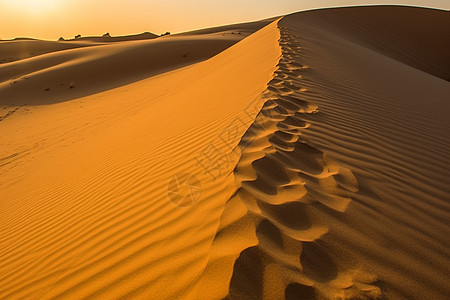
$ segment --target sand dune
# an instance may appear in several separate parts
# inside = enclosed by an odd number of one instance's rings
[[[449,11],[436,10],[411,7],[389,6],[379,6],[365,9],[359,7],[342,9],[327,9],[302,13],[302,20],[310,27],[315,27],[316,32],[319,28],[327,32],[333,32],[349,41],[368,48],[399,61],[443,79],[450,82],[450,59],[448,55],[448,45],[450,41],[449,29],[450,25]]]
[[[128,41],[141,40],[153,39],[159,37],[158,35],[149,32],[145,32],[143,33],[134,35],[116,36],[92,36],[82,37],[71,39],[68,40],[71,41],[82,41],[99,42],[103,43]]]
[[[256,32],[264,23],[241,24],[146,41],[130,41],[69,49],[56,49],[32,58],[22,58],[0,65],[0,136],[0,189],[2,196],[0,215],[0,299],[446,299],[450,291],[448,287],[450,196],[450,122],[447,47],[442,44],[449,12],[407,7],[357,7],[300,12],[275,20]]]
[[[12,62],[53,52],[76,48],[83,47],[106,44],[106,43],[139,40],[153,39],[159,36],[149,33],[142,33],[142,34],[123,36],[97,37],[85,37],[74,39],[69,39],[62,41],[46,41],[34,39],[28,39],[18,38],[11,40],[0,40],[0,64]]]
[[[330,28],[328,16],[334,12],[351,20],[354,13],[364,15],[368,24],[385,19],[380,17],[388,8],[352,8],[301,13],[283,18],[279,23],[281,34],[280,44],[283,54],[274,77],[268,84],[265,106],[239,143],[241,156],[234,172],[238,190],[227,202],[218,232],[212,245],[212,254],[203,283],[196,298],[200,298],[204,290],[209,290],[211,298],[246,298],[249,294],[258,299],[309,299],[313,298],[342,299],[390,298],[444,299],[448,293],[448,272],[442,266],[448,263],[449,251],[442,243],[448,241],[449,187],[450,174],[445,166],[449,165],[449,105],[446,100],[450,87],[447,82],[397,62],[375,51],[365,43],[356,44],[354,35],[375,37],[378,27],[352,26],[352,35],[340,28],[336,21]],[[414,25],[408,9],[395,8],[405,14],[405,26]],[[427,62],[409,52],[405,51],[405,60]],[[440,27],[439,20],[435,23],[430,20],[428,24],[436,33]],[[389,35],[383,31],[385,40],[396,38],[396,31]],[[229,286],[220,285],[220,278],[225,277],[230,281]],[[240,241],[232,251],[229,246],[236,240]],[[418,91],[427,91],[426,98]],[[322,27],[318,20],[326,20]]]
[[[0,92],[2,105],[42,105],[74,99],[103,91],[130,83],[207,59],[235,43],[227,39],[205,38],[192,39],[186,38],[173,38],[171,39],[129,42],[125,44],[113,44],[60,51],[3,65],[0,71]]]
[[[162,73],[192,64],[209,58],[224,50],[260,28],[269,21],[262,21],[248,24],[240,24],[226,27],[214,28],[206,32],[162,37],[158,39],[109,43],[73,42],[60,42],[26,41],[0,43],[0,52],[4,53],[5,57],[14,57],[14,61],[0,65],[0,105],[39,105],[65,101],[89,95],[134,82]],[[33,49],[34,53],[42,54],[31,58],[17,55],[19,49]],[[25,55],[30,53],[24,50]],[[101,40],[109,38],[98,38]]]
[[[11,41],[0,41],[0,65],[28,58],[37,56],[48,53],[53,52],[83,47],[91,46],[95,45],[94,43],[76,42],[60,42],[52,41],[30,40],[13,40]]]
[[[215,181],[199,164],[207,164],[209,149],[220,147],[226,154],[229,146],[234,147],[262,105],[261,93],[272,76],[279,54],[276,23],[203,63],[102,93],[58,104],[22,108],[1,121],[1,190],[7,202],[2,202],[0,222],[4,230],[1,239],[1,298],[98,298],[121,297],[160,298],[183,297],[202,273],[207,260],[210,243],[215,234],[220,214],[233,182],[232,178],[223,176],[232,171],[233,163],[214,170]],[[179,209],[168,199],[167,186],[169,180],[180,173],[193,173],[202,183],[202,200],[190,209]],[[220,137],[225,129],[239,115],[245,123],[223,144]],[[30,183],[27,189],[16,189],[25,182]],[[257,55],[250,49],[259,49]]]
[[[242,35],[246,36],[253,33],[269,24],[278,19],[278,17],[275,17],[266,19],[252,22],[241,23],[214,27],[195,30],[176,34],[177,35],[190,35],[217,34],[225,34],[229,33],[237,35]]]

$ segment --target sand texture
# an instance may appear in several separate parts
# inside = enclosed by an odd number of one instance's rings
[[[91,38],[59,42],[31,40],[0,41],[0,299],[427,299],[447,299],[450,294],[450,201],[450,74],[448,32],[449,12],[430,9],[390,6],[327,9],[296,13],[280,18],[206,29],[173,36],[136,38]]]

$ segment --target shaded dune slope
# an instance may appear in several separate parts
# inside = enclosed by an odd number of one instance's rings
[[[153,39],[159,37],[158,35],[148,32],[144,32],[144,33],[132,35],[120,36],[91,36],[83,37],[75,39],[69,39],[69,41],[82,41],[99,42],[103,43],[110,42],[121,42],[125,41],[142,40]]]
[[[232,191],[228,187],[233,183],[232,172],[235,160],[214,171],[213,179],[195,159],[206,160],[212,146],[225,155],[236,145],[262,106],[261,95],[272,75],[280,52],[277,42],[279,35],[275,24],[271,24],[207,61],[105,92],[57,104],[21,108],[0,121],[2,140],[0,144],[0,188],[3,200],[0,204],[0,299],[119,299],[185,299],[203,272],[224,203]],[[168,189],[169,180],[181,174],[194,174],[202,184],[202,198],[191,208],[181,208],[172,203]],[[219,136],[239,115],[242,122],[224,142]]]
[[[450,163],[449,104],[447,100],[450,89],[448,82],[405,64],[404,60],[410,57],[420,62],[429,63],[429,58],[422,53],[412,57],[414,47],[404,48],[403,39],[398,39],[398,49],[403,49],[404,58],[395,61],[383,51],[368,47],[364,41],[359,45],[336,25],[334,30],[315,22],[311,23],[300,15],[285,18],[280,23],[296,36],[303,46],[302,58],[310,67],[310,72],[304,83],[314,94],[306,95],[305,99],[318,105],[322,113],[309,116],[304,120],[312,124],[304,133],[304,139],[351,169],[358,181],[360,190],[354,197],[345,214],[337,215],[328,213],[323,216],[330,222],[332,230],[324,239],[335,253],[348,249],[373,273],[378,275],[383,294],[390,298],[426,298],[443,299],[449,292],[445,282],[449,280],[448,274],[442,266],[448,263],[448,220],[450,215],[449,198],[450,173],[445,166]],[[447,29],[434,22],[433,10],[420,9],[427,18],[427,25],[437,39],[432,44],[439,43],[439,38]],[[397,8],[407,25],[414,29],[416,22],[409,14],[415,15],[417,10]],[[369,36],[376,36],[377,26],[369,30],[367,26],[354,28]],[[366,17],[367,24],[374,23],[383,18],[375,14],[373,18]],[[389,38],[395,41],[398,35],[393,30],[394,36]],[[361,8],[362,12],[371,8]]]
[[[8,63],[44,54],[59,51],[76,48],[93,46],[97,44],[92,43],[78,42],[59,42],[53,41],[31,40],[15,40],[11,41],[0,41],[0,64]]]

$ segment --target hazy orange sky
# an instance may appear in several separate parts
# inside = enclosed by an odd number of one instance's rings
[[[148,31],[159,34],[168,31],[172,33],[213,26],[260,19],[313,8],[352,5],[375,4],[401,4],[422,6],[446,9],[450,9],[450,0],[384,1],[366,1],[350,0],[346,1],[330,0],[224,0],[217,1],[207,0],[167,0],[163,1],[145,0],[112,1],[100,0],[0,0],[0,38],[5,39],[17,37],[30,37],[54,40],[61,36],[69,38],[77,34],[85,35],[100,35],[108,31],[111,35],[123,35]]]

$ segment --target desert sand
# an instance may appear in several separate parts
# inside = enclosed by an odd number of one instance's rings
[[[257,22],[225,26],[168,36],[95,37],[58,42],[27,40],[0,41],[0,299],[448,299],[450,255],[450,106],[449,11],[397,6],[375,6],[313,10]]]

